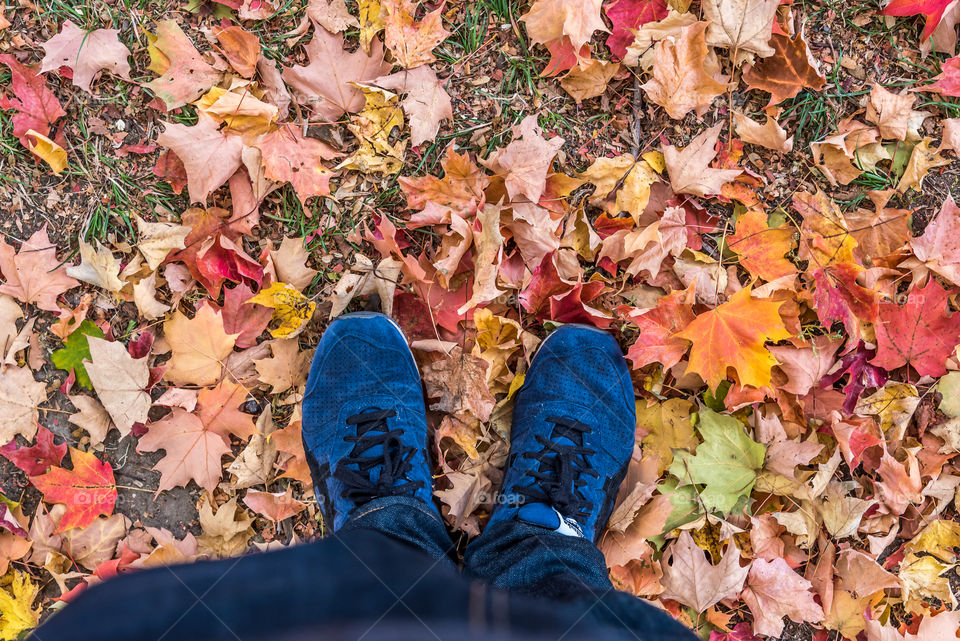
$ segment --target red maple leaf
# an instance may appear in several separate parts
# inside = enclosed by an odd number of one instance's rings
[[[880,305],[878,320],[875,325],[877,340],[877,355],[870,362],[889,371],[903,365],[910,365],[922,376],[927,375],[937,377],[946,374],[945,362],[960,341],[960,323],[954,315],[948,315],[948,298],[950,293],[931,277],[925,287],[912,290],[907,296],[906,304],[902,306],[887,301]]]
[[[668,8],[665,0],[614,0],[605,4],[605,12],[612,24],[612,30],[607,39],[607,45],[613,55],[618,58],[624,58],[627,48],[635,39],[634,31],[643,24],[664,19],[668,14]]]
[[[9,460],[28,475],[36,475],[46,473],[51,466],[59,466],[67,450],[67,444],[55,445],[53,441],[53,433],[43,426],[39,426],[36,438],[36,444],[29,447],[19,446],[13,441],[0,448],[0,454]]]
[[[66,114],[56,97],[46,86],[44,78],[32,69],[21,64],[11,54],[2,54],[0,58],[0,62],[10,68],[12,75],[12,87],[14,98],[0,97],[0,108],[19,110],[11,119],[13,124],[13,134],[26,147],[30,147],[26,134],[30,129],[49,136],[51,124]]]
[[[72,528],[89,526],[99,515],[110,516],[113,512],[117,496],[113,470],[109,463],[100,461],[93,454],[70,448],[70,453],[73,469],[69,470],[61,467],[53,467],[45,474],[29,477],[32,484],[43,493],[44,500],[49,503],[60,503],[66,505],[66,510],[55,532],[62,532]]]
[[[924,30],[921,36],[922,41],[928,39],[941,21],[944,11],[953,0],[894,0],[881,11],[881,15],[904,16],[923,15],[926,19]]]

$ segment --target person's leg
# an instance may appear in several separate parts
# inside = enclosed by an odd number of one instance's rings
[[[394,321],[380,314],[364,312],[339,317],[327,328],[316,350],[303,400],[303,441],[317,497],[327,527],[338,533],[341,541],[348,544],[354,531],[374,531],[416,548],[452,568],[454,547],[432,498],[432,482],[424,400],[417,366],[403,334]]]
[[[583,326],[565,325],[547,338],[534,358],[515,400],[510,456],[498,502],[483,533],[468,546],[464,559],[465,571],[503,589],[588,607],[585,616],[600,623],[629,630],[644,639],[687,639],[695,637],[666,614],[628,594],[615,591],[610,581],[604,559],[595,544],[607,521],[635,443],[635,404],[628,367],[615,340],[606,332]]]

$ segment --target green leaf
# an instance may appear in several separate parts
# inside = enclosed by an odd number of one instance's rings
[[[766,447],[752,440],[745,432],[742,424],[733,417],[720,414],[705,408],[700,415],[701,420],[698,430],[704,441],[696,448],[696,454],[678,450],[669,471],[674,476],[684,485],[696,484],[703,487],[699,492],[700,498],[707,510],[727,513],[733,510],[741,499],[748,497],[753,487],[757,473],[762,468]]]
[[[75,373],[77,383],[87,389],[91,389],[92,385],[82,361],[91,359],[87,336],[93,336],[99,338],[104,338],[104,333],[95,323],[85,319],[67,338],[64,343],[64,347],[51,354],[51,359],[56,368],[69,372],[72,368]]]

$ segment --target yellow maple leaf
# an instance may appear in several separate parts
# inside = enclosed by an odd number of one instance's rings
[[[0,641],[15,641],[23,632],[36,626],[39,619],[40,609],[31,607],[37,595],[38,589],[31,581],[28,574],[15,570],[10,570],[0,581],[0,616]]]
[[[51,168],[56,175],[60,175],[67,166],[67,153],[61,146],[46,136],[32,129],[26,131],[26,136],[36,141],[28,145],[31,152],[46,162]]]
[[[286,283],[276,282],[261,291],[255,296],[245,302],[258,304],[274,309],[273,321],[278,321],[279,325],[269,331],[274,338],[291,338],[297,336],[306,326],[315,311],[316,303],[310,300],[294,287]]]

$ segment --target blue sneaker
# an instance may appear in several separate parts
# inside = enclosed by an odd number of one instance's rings
[[[355,509],[378,497],[403,496],[419,498],[433,509],[430,459],[427,448],[427,429],[422,388],[416,363],[399,326],[387,316],[369,311],[343,315],[333,321],[324,333],[315,353],[304,396],[302,430],[304,447],[318,501],[326,523],[335,531],[343,525]]]
[[[617,343],[609,333],[588,326],[568,324],[557,329],[542,343],[527,372],[524,384],[516,395],[511,436],[511,452],[498,503],[490,518],[490,524],[512,519],[564,534],[583,537],[595,542],[606,524],[633,450],[635,439],[635,400],[628,367]]]

